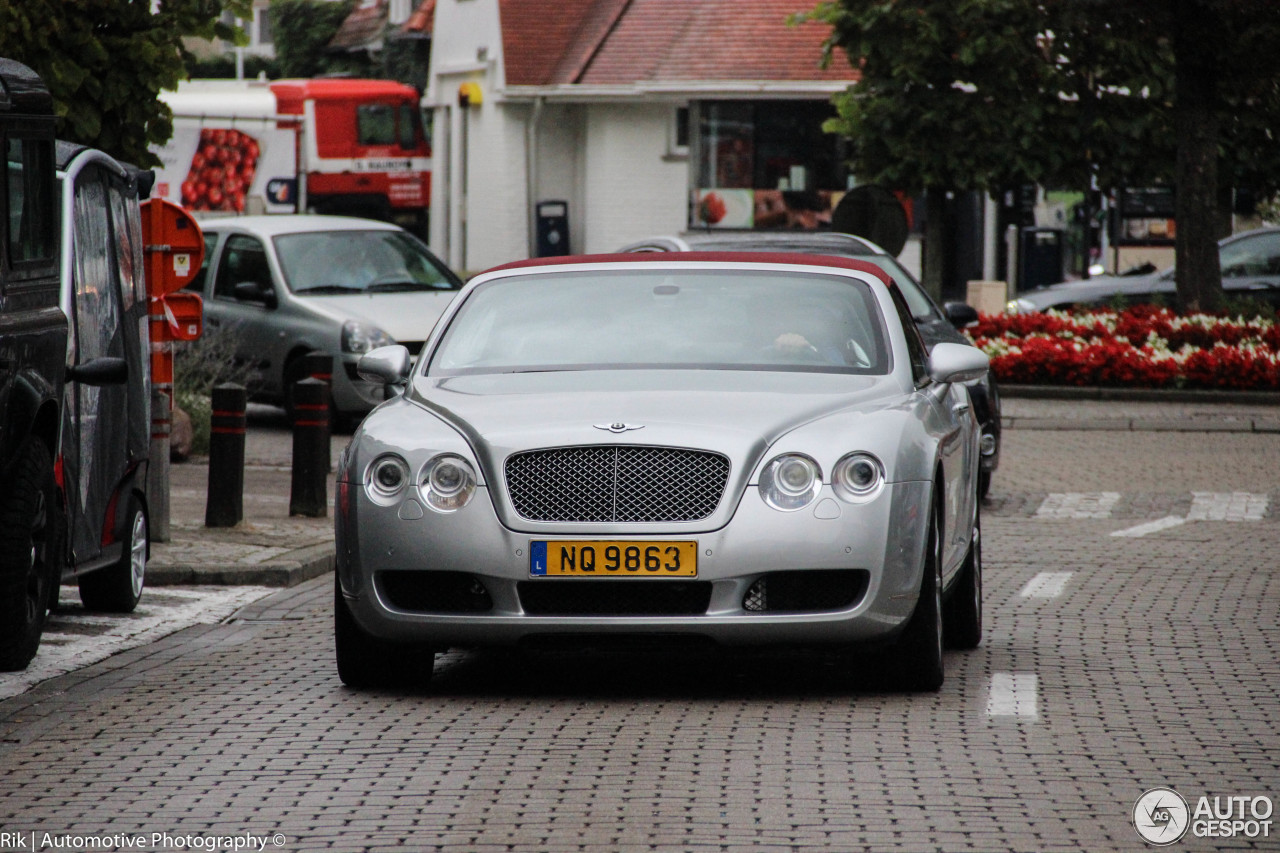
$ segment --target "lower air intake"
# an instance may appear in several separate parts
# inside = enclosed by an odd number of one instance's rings
[[[743,598],[743,609],[750,613],[789,613],[845,610],[859,603],[865,594],[870,578],[865,570],[807,570],[770,573],[756,580]]]
[[[527,614],[538,616],[673,616],[705,614],[710,601],[711,587],[710,582],[690,581],[643,580],[600,581],[588,580],[539,580],[519,582],[518,591],[522,607]]]

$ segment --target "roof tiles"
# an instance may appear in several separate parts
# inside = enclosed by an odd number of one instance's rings
[[[788,26],[788,16],[813,8],[813,0],[500,0],[507,84],[540,86],[557,84],[620,85],[706,81],[851,81],[856,75],[838,51],[828,69],[821,68],[822,44],[830,29],[819,22]]]

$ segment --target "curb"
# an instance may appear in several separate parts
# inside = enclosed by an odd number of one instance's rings
[[[322,543],[293,550],[274,559],[254,564],[166,564],[148,563],[145,583],[152,587],[180,585],[250,585],[274,587],[291,587],[331,571],[335,568],[335,551],[333,543]]]
[[[1055,386],[1007,384],[1002,383],[998,386],[1001,397],[1033,399],[1068,400],[1090,400],[1146,402],[1249,404],[1273,405],[1280,408],[1280,392],[1188,389],[1159,389],[1143,388]]]

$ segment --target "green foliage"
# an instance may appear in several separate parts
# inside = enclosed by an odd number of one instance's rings
[[[366,54],[333,53],[327,50],[327,45],[355,6],[355,0],[328,3],[324,0],[274,0],[269,10],[280,75],[289,78],[306,78],[339,73],[349,73],[361,76],[373,76],[373,63]]]
[[[238,74],[235,54],[220,54],[210,57],[193,59],[186,66],[188,76],[192,79],[235,79]],[[281,77],[278,64],[275,60],[259,55],[247,54],[243,60],[243,73],[245,78],[256,79],[261,75],[268,79],[275,79]]]
[[[174,343],[174,406],[183,410],[191,417],[193,431],[192,454],[208,454],[212,407],[211,402],[212,389],[220,383],[231,382],[248,386],[253,374],[252,366],[235,358],[239,338],[235,332],[221,328],[206,328],[199,339]]]
[[[57,134],[62,138],[99,148],[118,158],[146,168],[160,164],[148,147],[167,141],[172,134],[171,112],[157,99],[160,90],[174,88],[185,75],[184,63],[189,55],[181,41],[185,36],[243,41],[243,33],[218,22],[224,8],[242,17],[251,16],[251,0],[161,0],[155,13],[145,0],[12,0],[0,3],[0,55],[23,62],[39,73],[51,92],[60,121]]]

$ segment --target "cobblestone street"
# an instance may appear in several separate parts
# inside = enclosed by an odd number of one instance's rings
[[[947,682],[936,696],[892,691],[870,655],[854,661],[832,654],[687,652],[663,648],[449,653],[428,688],[397,692],[355,692],[341,687],[333,665],[331,574],[258,599],[219,624],[197,625],[48,682],[0,704],[0,832],[58,836],[251,835],[283,849],[498,851],[647,850],[1137,850],[1145,848],[1131,821],[1135,802],[1148,789],[1168,785],[1195,807],[1200,797],[1280,797],[1280,628],[1280,570],[1280,459],[1273,434],[1166,431],[1007,430],[1004,455],[984,518],[987,634],[979,650],[947,654]],[[1275,848],[1275,829],[1268,838],[1186,837],[1171,849]],[[1172,518],[1165,526],[1133,534],[1139,524]]]

